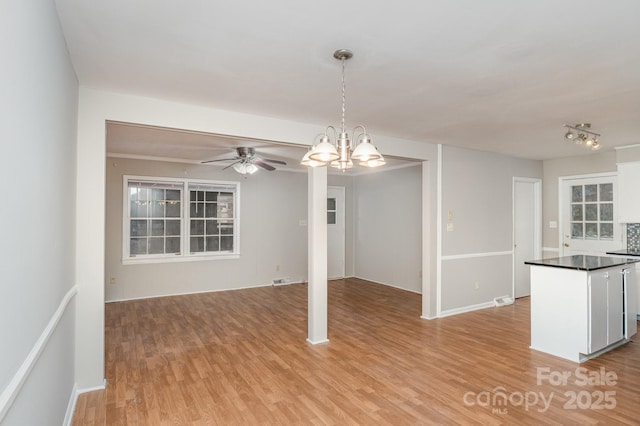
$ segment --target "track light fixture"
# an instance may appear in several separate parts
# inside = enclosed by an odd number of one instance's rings
[[[572,125],[564,124],[564,127],[570,129],[564,134],[564,138],[569,141],[573,141],[575,144],[584,146],[592,150],[599,150],[601,146],[598,139],[601,135],[590,130],[592,125],[589,123],[582,123],[580,124]]]

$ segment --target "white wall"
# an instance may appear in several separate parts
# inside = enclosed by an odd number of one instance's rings
[[[53,1],[6,0],[2,2],[0,18],[0,136],[3,151],[0,170],[3,186],[0,213],[3,225],[0,252],[3,264],[0,294],[0,421],[4,425],[62,424],[74,384],[74,365],[75,279],[74,275],[76,126],[78,101],[78,84],[68,56]]]
[[[548,223],[551,221],[559,222],[559,191],[558,187],[559,183],[559,177],[616,171],[616,152],[613,151],[609,152],[600,152],[574,157],[550,160],[543,161],[543,228],[543,247],[551,250],[547,250],[543,252],[543,257],[554,257],[558,256],[559,233],[557,228],[551,228]]]
[[[260,171],[246,179],[231,169],[224,170],[220,167],[155,161],[148,161],[108,157],[107,162],[105,294],[106,301],[122,300],[148,297],[269,285],[277,278],[290,278],[292,282],[302,282],[307,280],[307,227],[299,225],[299,220],[307,220],[307,173]],[[122,265],[123,188],[123,175],[170,177],[233,181],[240,182],[240,244],[241,254],[240,259]],[[111,276],[116,279],[116,284],[109,284]]]
[[[366,174],[355,176],[354,191],[355,200],[354,205],[355,243],[355,276],[364,279],[420,293],[422,293],[422,164],[418,163],[410,167],[388,170],[373,174]]]
[[[106,210],[105,301],[112,301],[196,292],[213,291],[268,285],[276,278],[288,278],[293,282],[307,281],[307,228],[298,222],[307,219],[307,174],[290,172],[260,172],[245,179],[231,169],[223,171],[221,167],[108,157],[106,172]],[[123,175],[153,176],[238,181],[241,185],[241,227],[241,259],[122,265]],[[344,186],[346,190],[346,233],[345,276],[353,276],[421,293],[421,167],[417,162],[412,167],[358,176],[329,175],[329,185]],[[112,276],[116,282],[110,283]]]
[[[493,298],[512,294],[512,248],[513,240],[512,193],[513,177],[542,178],[542,162],[514,158],[486,152],[443,146],[441,164],[442,172],[441,193],[442,199],[441,212],[442,258],[441,281],[441,312],[446,314],[491,304]]]
[[[631,162],[635,162],[640,161],[640,144],[636,144],[628,146],[616,148],[615,152],[616,156],[616,162],[618,163]]]

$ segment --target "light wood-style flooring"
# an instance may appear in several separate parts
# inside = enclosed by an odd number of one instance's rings
[[[375,425],[442,424],[497,425],[640,424],[640,344],[635,341],[589,362],[577,364],[529,349],[529,300],[520,298],[514,305],[487,309],[436,320],[421,320],[421,295],[357,279],[336,280],[329,283],[329,343],[314,346],[307,343],[307,286],[303,284],[161,298],[106,304],[106,364],[107,390],[84,394],[78,400],[73,425],[186,425],[353,424]]]

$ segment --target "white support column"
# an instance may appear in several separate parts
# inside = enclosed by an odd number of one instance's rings
[[[313,344],[328,343],[327,332],[328,325],[327,318],[327,207],[327,167],[317,167],[308,169],[308,336],[307,341]]]

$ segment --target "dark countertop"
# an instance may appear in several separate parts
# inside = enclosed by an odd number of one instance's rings
[[[607,254],[616,255],[627,256],[631,256],[640,257],[640,251],[636,250],[632,250],[624,249],[622,250],[612,251],[605,253]]]
[[[630,259],[600,256],[580,255],[569,256],[528,261],[524,264],[539,266],[544,266],[577,270],[586,271],[592,271],[612,267],[625,265],[640,262],[640,259]]]

